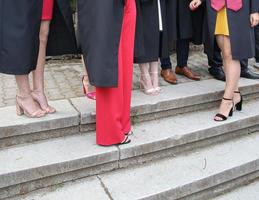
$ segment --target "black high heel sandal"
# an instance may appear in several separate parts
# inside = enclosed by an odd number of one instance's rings
[[[241,100],[236,104],[235,105],[236,110],[238,111],[242,111],[243,98],[240,92],[241,91],[234,91],[234,93],[236,93],[240,94]]]
[[[132,130],[127,133],[125,133],[125,136],[129,136],[133,135],[133,131]]]
[[[126,134],[125,139],[120,143],[116,145],[120,145],[129,144],[131,141],[127,135]]]
[[[228,115],[229,116],[226,116],[222,114],[219,113],[215,115],[214,119],[214,120],[214,121],[219,122],[225,121],[229,118],[227,117],[232,117],[233,115],[234,105],[233,99],[228,99],[223,97],[223,100],[230,101],[232,101],[233,103],[233,105]],[[215,119],[217,117],[222,119],[220,120]]]

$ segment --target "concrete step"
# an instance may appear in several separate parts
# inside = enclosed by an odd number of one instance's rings
[[[25,196],[20,196],[14,200],[81,200],[86,199],[103,200],[108,199],[119,200],[160,199],[164,200],[168,199],[175,200],[208,200],[238,185],[244,184],[259,177],[259,132],[253,134],[231,140],[221,144],[213,145],[209,147],[189,152],[176,157],[172,157],[135,167],[132,167],[94,176],[71,183],[53,187],[50,189],[38,191]],[[252,185],[253,195],[247,197],[257,197],[258,191],[256,185]],[[230,198],[231,200],[238,199],[257,199],[255,198]],[[242,197],[246,196],[243,192]],[[228,198],[220,198],[224,200]],[[241,193],[245,190],[241,190]]]
[[[17,146],[0,150],[0,199],[17,194],[26,193],[33,190],[60,183],[109,171],[120,168],[170,156],[175,156],[186,151],[202,147],[221,142],[254,132],[259,130],[258,124],[259,120],[259,102],[255,101],[244,104],[244,112],[236,112],[233,118],[221,123],[217,123],[212,120],[216,110],[202,111],[195,112],[147,122],[140,123],[134,127],[135,134],[132,138],[133,142],[129,145],[109,147],[100,147],[95,144],[95,138],[94,133],[82,134],[44,141],[25,145]]]
[[[6,147],[19,144],[32,142],[34,141],[70,135],[80,132],[95,131],[95,102],[84,98],[76,98],[69,100],[64,100],[51,102],[52,105],[56,107],[58,111],[57,114],[47,116],[41,119],[29,119],[25,117],[17,117],[15,111],[15,107],[10,107],[0,108],[0,116],[5,116],[0,118],[0,148]],[[185,83],[174,86],[167,86],[163,87],[163,93],[158,96],[148,96],[139,91],[133,91],[132,114],[133,123],[138,123],[142,121],[146,121],[199,110],[215,107],[222,96],[224,86],[224,82],[213,80],[206,80],[198,82],[193,82]],[[259,81],[255,80],[242,79],[240,82],[242,92],[246,100],[253,99],[259,96]]]
[[[259,180],[258,180],[254,182],[239,188],[215,198],[212,200],[258,200],[259,198]]]

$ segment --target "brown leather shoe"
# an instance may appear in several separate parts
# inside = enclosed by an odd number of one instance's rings
[[[167,69],[165,70],[161,70],[161,77],[163,77],[165,81],[171,84],[177,84],[177,79],[175,74],[173,70],[171,69]]]
[[[185,76],[186,77],[192,80],[200,81],[199,80],[201,79],[200,75],[194,72],[189,68],[187,66],[185,67],[176,67],[175,71],[176,73],[176,74]]]

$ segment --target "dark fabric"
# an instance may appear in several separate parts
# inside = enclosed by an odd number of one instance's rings
[[[180,39],[178,40],[177,40],[176,44],[177,62],[177,66],[180,67],[184,67],[188,65],[189,49],[190,40],[188,39]],[[161,64],[161,68],[164,70],[168,69],[172,69],[172,64],[170,58],[171,57],[168,57],[160,59]]]
[[[217,44],[215,43],[213,55],[212,57],[207,56],[208,58],[208,65],[211,67],[215,68],[219,67],[221,68],[223,67],[223,63],[221,53],[221,51]]]
[[[189,55],[189,48],[190,40],[188,39],[180,39],[179,40],[178,39],[176,44],[177,60],[177,65],[178,67],[182,67],[182,68],[186,66],[187,66],[188,59]]]
[[[159,22],[158,5],[157,0],[137,0],[137,26],[136,30],[135,49],[134,63],[145,63],[150,62],[157,61],[159,57],[167,57],[169,54],[168,50],[166,25],[165,8],[165,0],[160,0],[161,4],[162,15],[163,29],[162,34],[160,33],[159,26]]]
[[[168,33],[169,41],[175,41],[178,39],[192,39],[193,43],[198,44],[202,44],[203,23],[204,13],[204,9],[200,8],[195,11],[191,11],[189,8],[189,3],[190,5],[191,0],[166,0],[166,14],[168,25],[167,23],[168,29]]]
[[[166,57],[168,58],[162,58],[160,59],[161,65],[161,67],[163,70],[172,69],[172,64],[170,58],[171,57]]]
[[[247,67],[248,69],[248,59],[243,59],[245,60],[241,60],[240,62],[242,70],[246,69]]]
[[[42,8],[42,0],[0,0],[0,72],[3,73],[17,75],[22,75],[27,74],[34,70],[36,66],[38,53],[39,43],[39,33],[41,20]]]
[[[259,26],[258,24],[255,28],[255,41],[256,49],[256,53],[255,57],[257,62],[259,62]]]
[[[254,30],[250,24],[250,14],[255,8],[259,4],[259,0],[243,0],[243,8],[237,12],[228,9],[227,11],[230,34],[231,46],[233,59],[240,60],[249,58],[254,57],[255,53],[255,43]],[[214,36],[215,29],[217,12],[211,7],[211,0],[206,0],[206,13],[207,17],[205,17],[206,20],[204,28],[205,34],[204,42],[206,46],[206,52],[211,58],[213,55],[215,40],[215,34]]]
[[[220,49],[216,43],[215,41],[216,46],[215,44],[214,49],[213,56],[211,59],[208,55],[208,65],[212,68],[221,68],[223,67],[223,63],[221,54],[221,50]],[[246,59],[244,59],[240,61],[241,65],[241,68],[244,69],[248,67],[248,60]]]
[[[81,46],[87,68],[88,73],[91,84],[98,87],[117,87],[118,83],[118,51],[121,32],[124,6],[122,0],[78,0],[78,9],[79,31]]]
[[[47,51],[47,55],[52,56],[68,54],[77,54],[77,45],[75,33],[74,29],[74,25],[72,15],[73,15],[69,0],[54,0],[54,5],[53,18],[51,22],[50,28],[50,32],[48,42]]]

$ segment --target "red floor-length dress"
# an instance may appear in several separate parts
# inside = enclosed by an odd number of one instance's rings
[[[125,0],[124,13],[119,47],[118,60],[118,72],[118,87],[114,88],[104,88],[96,87],[96,100],[97,98],[96,107],[96,124],[97,144],[107,146],[120,143],[124,140],[125,134],[131,131],[130,113],[131,95],[132,89],[133,67],[133,62],[134,44],[135,38],[136,16],[136,7],[135,0]]]
[[[46,20],[47,21],[52,20],[53,12],[54,0],[43,0],[43,4],[42,15],[42,20]]]

